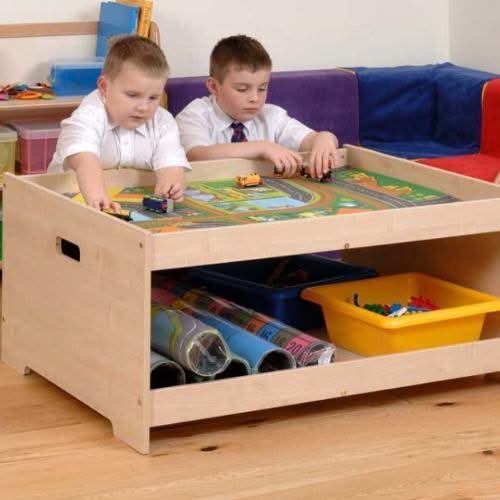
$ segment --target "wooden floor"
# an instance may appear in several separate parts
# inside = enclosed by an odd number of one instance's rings
[[[36,374],[22,376],[0,363],[0,499],[5,500],[32,499],[193,499],[238,499],[242,498],[287,499],[500,499],[500,382],[479,377],[336,400],[204,423],[179,426],[154,433],[154,450],[151,456],[142,456],[113,437],[109,422]]]
[[[377,393],[198,423],[185,424],[153,432],[153,454],[144,457],[113,437],[110,422],[35,373],[24,377],[0,362],[0,500],[48,500],[71,499],[101,500],[252,499],[350,499],[444,499],[449,500],[500,499],[500,377],[477,377]]]

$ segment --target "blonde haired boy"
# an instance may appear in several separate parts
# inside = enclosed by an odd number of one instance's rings
[[[169,71],[166,59],[161,49],[153,42],[146,38],[134,35],[117,39],[112,45],[106,58],[102,74],[97,81],[97,89],[83,99],[79,106],[68,119],[63,120],[55,154],[48,169],[49,173],[73,169],[76,173],[80,189],[88,205],[97,209],[109,208],[118,209],[118,204],[111,203],[107,195],[102,172],[103,169],[127,166],[154,170],[156,175],[155,195],[182,201],[185,182],[185,170],[190,168],[179,138],[178,128],[174,119],[167,111],[159,106]]]
[[[210,75],[206,83],[210,96],[193,100],[176,117],[182,143],[190,160],[202,160],[226,158],[263,158],[272,161],[277,171],[287,176],[295,175],[302,162],[302,158],[297,151],[311,151],[310,162],[311,174],[315,177],[322,177],[333,165],[335,152],[338,142],[334,134],[327,132],[316,132],[288,115],[285,109],[265,102],[271,77],[272,60],[264,47],[256,39],[243,35],[237,35],[221,39],[213,49],[210,58]]]

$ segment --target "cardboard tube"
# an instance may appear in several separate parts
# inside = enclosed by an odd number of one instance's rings
[[[174,361],[165,357],[154,351],[151,351],[150,356],[150,388],[154,389],[179,385],[182,385],[186,383],[186,376],[184,371],[180,365]]]
[[[217,329],[223,336],[231,352],[247,360],[251,368],[251,373],[256,373],[295,368],[297,363],[291,353],[263,339],[252,334],[246,330],[221,317],[187,303],[168,290],[157,288],[152,288],[152,301],[180,310]]]
[[[224,370],[230,361],[229,349],[221,334],[215,329],[192,317],[179,310],[175,310],[159,304],[151,306],[151,347],[157,352],[177,362],[183,367],[202,377],[212,376]]]

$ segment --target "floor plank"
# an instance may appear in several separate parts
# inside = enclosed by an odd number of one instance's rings
[[[31,499],[50,500],[81,498],[94,500],[115,499],[277,499],[331,498],[338,499],[408,498],[477,499],[500,499],[500,382],[478,377],[323,402],[161,429],[153,433],[153,454],[144,457],[113,437],[109,422],[93,411],[36,374],[22,376],[0,363],[0,498],[11,500]]]

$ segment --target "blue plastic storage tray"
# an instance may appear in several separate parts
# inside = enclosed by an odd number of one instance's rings
[[[51,67],[50,78],[54,92],[58,96],[79,96],[88,94],[97,88],[97,80],[101,73],[103,68],[104,58],[93,58],[88,60],[70,60],[70,59],[54,61]]]
[[[301,330],[316,328],[324,325],[322,312],[320,306],[299,298],[303,288],[324,284],[336,283],[373,277],[377,276],[376,270],[355,266],[315,255],[300,255],[286,258],[276,258],[228,263],[192,268],[189,272],[191,276],[206,286],[209,291],[240,304],[278,319]],[[301,282],[293,283],[293,277],[302,278]]]

